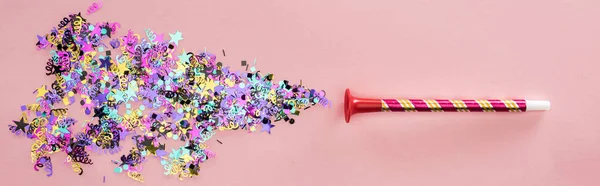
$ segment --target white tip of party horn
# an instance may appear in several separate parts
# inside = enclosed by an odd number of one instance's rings
[[[546,111],[550,110],[551,106],[550,102],[549,101],[541,100],[526,100],[526,111]]]

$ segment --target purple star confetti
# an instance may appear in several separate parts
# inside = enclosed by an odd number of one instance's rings
[[[178,50],[184,35],[180,32],[168,33],[169,39],[162,33],[155,33],[149,29],[145,29],[145,37],[130,30],[120,36],[116,33],[122,26],[118,23],[101,22],[92,24],[79,13],[69,15],[60,20],[59,24],[45,35],[38,35],[36,45],[39,50],[50,50],[50,56],[45,67],[48,76],[56,78],[51,85],[43,85],[32,93],[38,98],[35,103],[21,106],[22,115],[9,124],[9,131],[33,140],[31,156],[36,171],[44,169],[50,177],[52,173],[51,154],[64,153],[68,157],[62,162],[69,163],[74,172],[80,175],[84,173],[83,167],[94,164],[89,155],[89,150],[99,153],[123,153],[121,143],[129,138],[135,146],[111,162],[116,165],[114,172],[123,173],[135,180],[143,182],[142,165],[151,157],[160,160],[166,175],[172,175],[182,179],[197,176],[202,163],[216,156],[205,143],[217,132],[232,130],[251,132],[259,130],[270,134],[276,124],[286,122],[294,125],[294,119],[301,111],[316,105],[330,107],[325,91],[312,89],[283,80],[277,81],[273,74],[262,74],[253,65],[250,71],[235,71],[217,60],[216,55],[206,52],[206,48],[198,53]],[[83,131],[74,131],[73,127],[78,121],[68,115],[68,106],[78,102],[90,119],[82,121]],[[165,140],[183,141],[185,145],[174,148],[166,148]],[[94,4],[88,10],[88,14],[97,11],[103,4]],[[257,62],[252,63],[242,62],[246,69]]]

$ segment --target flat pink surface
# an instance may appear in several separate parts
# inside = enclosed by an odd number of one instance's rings
[[[182,32],[185,39],[179,43],[187,50],[199,51],[205,48],[219,55],[219,60],[238,69],[241,60],[251,61],[256,57],[259,71],[276,73],[276,79],[301,80],[309,87],[325,89],[334,104],[331,109],[313,108],[303,112],[294,125],[282,123],[273,129],[272,136],[265,133],[221,132],[208,144],[218,155],[204,164],[201,176],[181,182],[174,177],[165,176],[158,160],[149,159],[143,172],[147,185],[251,185],[269,186],[292,185],[528,185],[600,185],[600,120],[597,99],[600,95],[600,79],[597,73],[600,68],[600,1],[586,0],[365,0],[255,0],[251,1],[215,0],[176,0],[128,1],[104,0],[104,5],[99,12],[87,17],[89,21],[118,21],[125,28],[141,33],[145,27],[160,33]],[[20,118],[20,105],[34,102],[33,90],[44,84],[49,85],[51,78],[44,75],[48,51],[35,51],[36,34],[45,34],[67,14],[86,10],[92,0],[48,0],[26,1],[1,0],[0,5],[0,46],[2,101],[0,121],[7,125]],[[351,88],[355,96],[399,98],[519,98],[552,100],[553,110],[543,113],[388,113],[357,115],[349,125],[343,122],[342,101],[344,88]],[[93,155],[94,165],[84,167],[84,176],[78,176],[60,162],[64,155],[54,155],[54,176],[47,178],[43,172],[35,172],[29,156],[32,141],[12,134],[3,127],[0,133],[0,175],[5,185],[46,185],[50,186],[81,185],[91,186],[139,184],[122,174],[115,174],[110,160],[118,157],[106,155]],[[81,113],[75,113],[80,120],[90,119]],[[225,49],[227,57],[220,55],[221,49]]]

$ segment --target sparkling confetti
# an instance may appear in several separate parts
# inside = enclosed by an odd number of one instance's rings
[[[116,166],[113,172],[126,174],[132,179],[143,182],[142,164],[152,157],[159,160],[167,175],[172,175],[181,179],[197,176],[202,163],[216,156],[205,143],[219,131],[235,130],[248,132],[261,131],[270,134],[275,126],[282,120],[291,124],[295,123],[293,116],[299,115],[300,111],[316,105],[330,107],[325,91],[312,89],[283,80],[277,82],[273,74],[262,74],[253,65],[248,73],[249,63],[242,61],[247,70],[239,73],[216,61],[216,56],[205,51],[197,53],[177,50],[183,37],[181,32],[177,31],[166,40],[163,33],[155,33],[149,29],[145,30],[146,38],[129,30],[117,37],[117,32],[122,26],[118,23],[101,22],[93,24],[89,22],[78,13],[65,17],[47,34],[37,37],[36,47],[41,50],[50,50],[50,57],[46,63],[46,75],[56,78],[50,86],[42,85],[33,92],[37,102],[21,106],[22,116],[8,127],[13,134],[25,136],[34,141],[30,153],[36,172],[44,168],[48,177],[52,175],[51,154],[63,153],[68,156],[63,162],[70,164],[73,171],[81,176],[84,172],[83,166],[93,165],[89,150],[101,154],[121,154],[117,160],[111,160]],[[88,120],[80,121],[68,116],[68,109],[62,108],[79,102],[85,114],[91,116]],[[165,144],[166,139],[186,142],[183,146],[168,149]],[[134,145],[131,149],[125,150],[120,145],[127,139],[131,139]],[[87,12],[94,13],[103,4],[94,4]],[[73,126],[79,122],[83,125],[82,131],[74,131]],[[117,111],[123,107],[126,113]]]

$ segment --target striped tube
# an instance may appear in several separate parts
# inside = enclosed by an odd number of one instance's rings
[[[344,99],[344,111],[345,121],[349,123],[351,116],[358,113],[381,112],[514,112],[545,111],[550,110],[551,105],[549,101],[543,100],[510,99],[506,100],[493,99],[483,100],[458,100],[436,99],[388,99],[366,98],[360,98],[352,96],[349,89],[346,89]]]
[[[388,112],[525,112],[527,108],[526,100],[522,99],[502,100],[459,100],[431,99],[427,100],[419,99],[381,99],[381,111]]]

